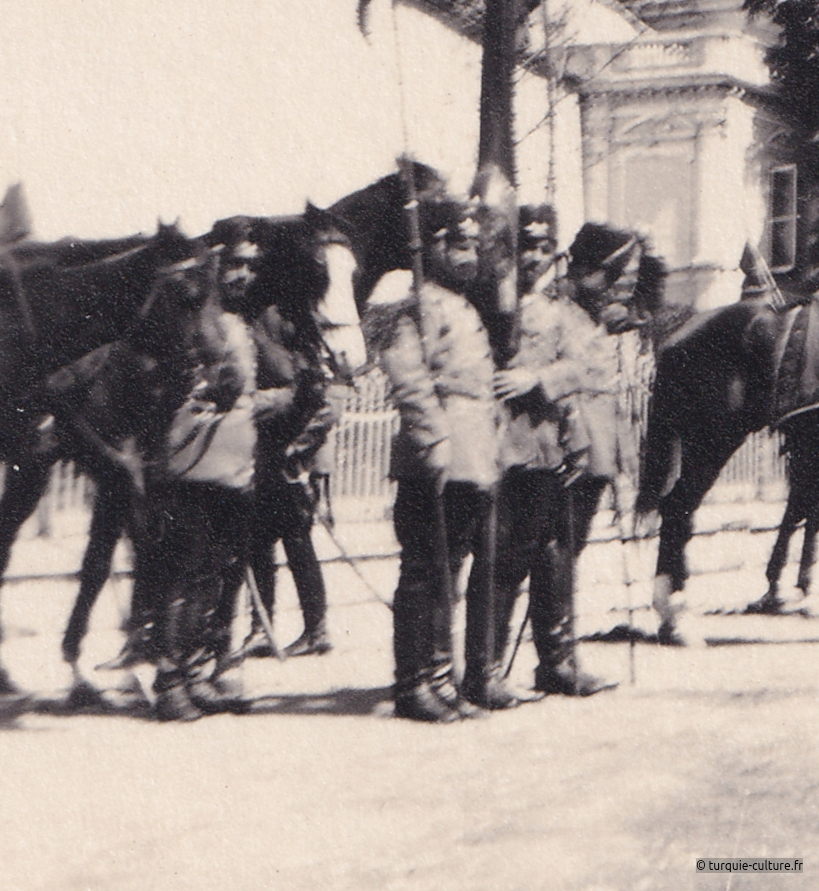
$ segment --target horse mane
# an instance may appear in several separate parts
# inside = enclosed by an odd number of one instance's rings
[[[402,173],[393,172],[362,188],[340,199],[328,209],[355,224],[354,218],[364,214],[377,222],[378,217],[377,209],[387,212],[395,208],[396,200],[403,207],[405,189]],[[446,181],[440,173],[430,166],[418,161],[412,161],[411,166],[417,197],[421,200],[444,197],[446,191]],[[375,202],[376,210],[371,209],[371,202]]]
[[[255,321],[272,306],[301,332],[307,346],[309,341],[317,349],[320,337],[312,315],[328,284],[326,267],[316,258],[322,232],[333,231],[347,238],[344,226],[332,213],[308,205],[306,213],[263,217],[236,216],[217,221],[203,239],[210,248],[222,247],[221,259],[228,262],[233,251],[244,241],[257,247],[258,255],[250,260],[256,279],[250,284],[237,309],[248,321]]]
[[[55,242],[26,241],[16,244],[11,251],[14,260],[25,265],[32,264],[43,264],[58,267],[68,267],[87,264],[113,256],[123,254],[131,250],[145,245],[150,241],[150,237],[141,233],[123,238],[100,240],[85,240],[70,236],[61,239]]]

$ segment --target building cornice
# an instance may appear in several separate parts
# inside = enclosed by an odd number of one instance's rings
[[[672,76],[639,80],[611,80],[585,83],[575,91],[582,101],[592,101],[597,98],[608,97],[619,97],[626,98],[688,93],[716,92],[733,95],[739,98],[774,107],[777,103],[776,91],[771,87],[761,87],[736,78],[724,75],[690,75],[688,76]]]

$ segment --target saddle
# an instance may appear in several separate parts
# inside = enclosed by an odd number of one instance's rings
[[[770,422],[773,428],[780,427],[797,415],[819,409],[819,294],[801,305],[797,305],[781,315],[782,329],[777,333],[775,353],[772,408]]]

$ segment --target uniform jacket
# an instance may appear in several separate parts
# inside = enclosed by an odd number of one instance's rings
[[[477,312],[464,296],[429,282],[423,285],[421,321],[423,332],[422,338],[411,298],[378,306],[378,287],[373,297],[377,304],[370,307],[365,318],[365,332],[391,384],[391,397],[400,415],[400,429],[393,443],[390,474],[394,479],[415,478],[429,474],[428,454],[433,446],[446,440],[449,445],[448,480],[472,483],[486,489],[498,480],[498,414],[492,387],[494,367],[487,333]],[[407,272],[387,274],[383,287],[394,292],[399,275],[404,295],[409,292],[410,280]]]
[[[242,491],[249,490],[253,484],[256,442],[253,399],[256,383],[256,352],[250,332],[239,316],[214,308],[203,324],[198,343],[191,350],[193,386],[187,398],[173,415],[167,437],[167,459],[163,468],[169,478],[186,482],[208,483]]]
[[[636,465],[636,449],[631,446],[632,437],[620,429],[618,389],[620,383],[617,335],[608,335],[603,327],[595,324],[584,310],[566,298],[542,293],[525,296],[521,304],[519,349],[509,367],[524,366],[536,370],[541,386],[512,402],[501,445],[501,463],[504,468],[515,467],[555,469],[568,460],[591,475],[613,478],[620,467]]]
[[[287,468],[288,475],[296,475],[311,468],[316,455],[326,441],[330,430],[337,419],[335,411],[326,401],[326,384],[316,362],[300,344],[293,324],[283,318],[275,307],[270,307],[255,324],[253,333],[258,353],[258,390],[255,397],[257,422],[263,450],[259,468],[261,479],[269,473],[276,474]]]

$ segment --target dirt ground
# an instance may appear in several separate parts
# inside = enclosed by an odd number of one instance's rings
[[[390,613],[345,566],[327,569],[334,651],[323,657],[245,663],[245,685],[256,701],[251,715],[210,717],[189,725],[167,725],[121,716],[24,714],[0,739],[5,765],[0,814],[1,887],[23,891],[62,889],[73,891],[215,889],[579,889],[586,890],[819,888],[819,780],[817,646],[819,620],[695,615],[690,626],[713,640],[777,640],[790,642],[661,648],[644,642],[634,647],[634,684],[627,644],[585,643],[580,650],[585,667],[622,682],[618,689],[584,701],[554,697],[482,720],[441,727],[419,725],[390,718]],[[74,588],[69,582],[17,582],[4,590],[5,658],[19,684],[50,696],[69,682],[57,648]],[[118,650],[117,620],[128,587],[121,582],[106,589],[84,655],[85,671],[103,685],[112,681],[92,666]],[[697,874],[698,857],[803,857],[803,876]],[[301,630],[291,588],[284,584],[278,634],[284,643]],[[395,562],[363,567],[376,589],[392,590]],[[530,643],[524,642],[512,675],[516,684],[528,684],[533,663]]]

